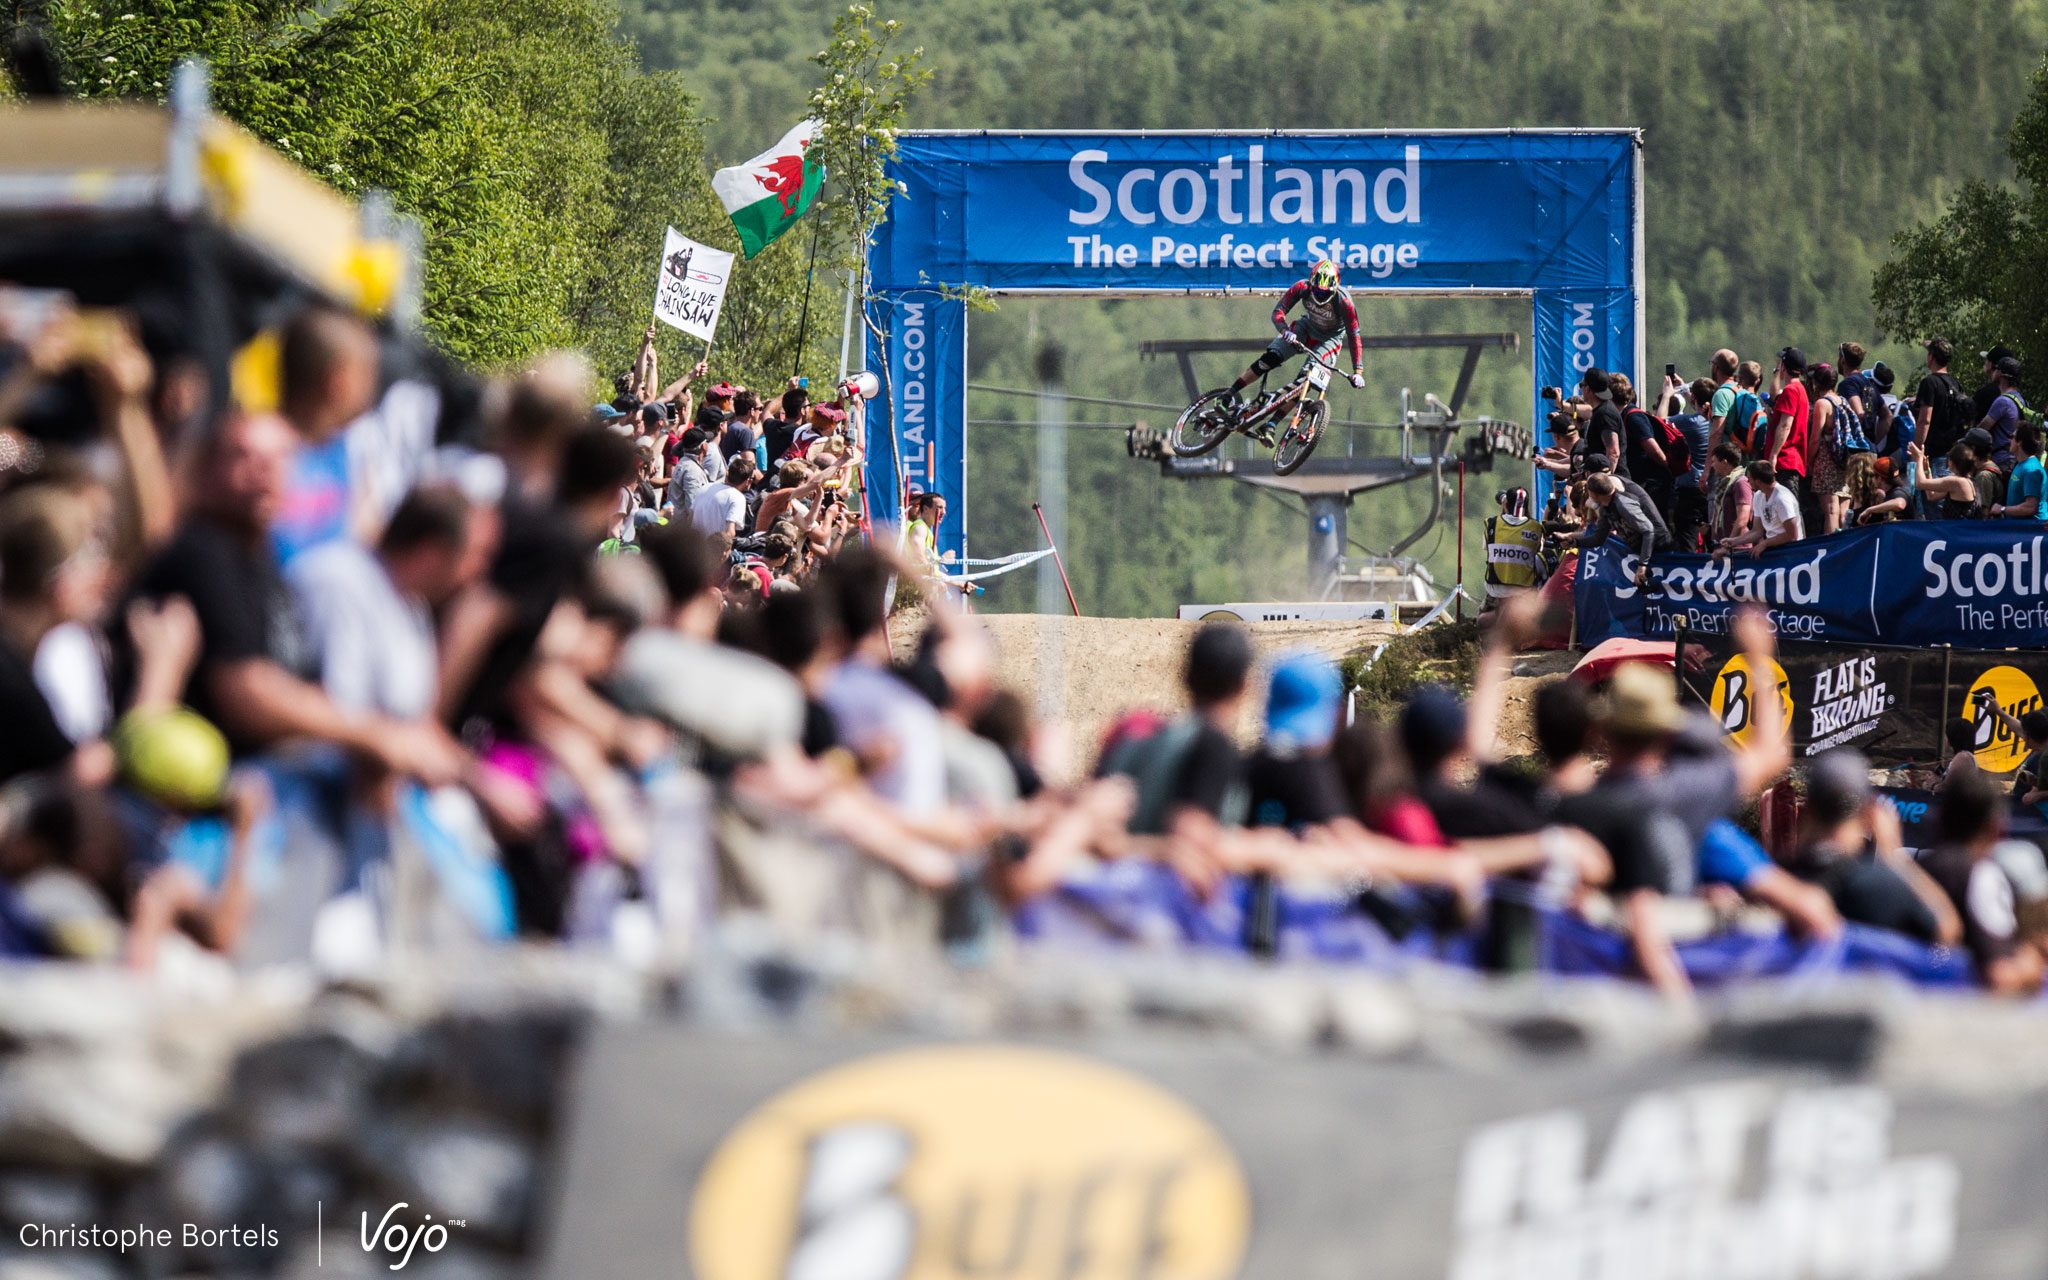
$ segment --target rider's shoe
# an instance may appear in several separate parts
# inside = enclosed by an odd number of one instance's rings
[[[1276,436],[1272,424],[1268,422],[1262,422],[1251,431],[1251,435],[1260,443],[1269,449],[1276,446]]]

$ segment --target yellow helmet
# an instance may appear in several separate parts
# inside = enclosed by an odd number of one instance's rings
[[[1330,260],[1324,259],[1317,262],[1312,269],[1309,282],[1312,289],[1319,293],[1324,293],[1336,288],[1339,282],[1339,274],[1337,266]]]

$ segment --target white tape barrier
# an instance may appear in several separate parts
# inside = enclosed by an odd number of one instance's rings
[[[958,566],[991,566],[974,572],[952,576],[941,571],[937,576],[948,585],[957,586],[1003,575],[1036,562],[1052,554],[1050,548],[993,559],[957,559],[934,567],[942,570]]]

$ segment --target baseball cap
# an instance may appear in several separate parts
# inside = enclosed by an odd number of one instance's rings
[[[600,420],[606,421],[623,416],[620,410],[609,403],[600,403],[593,406],[593,414]]]
[[[1997,373],[2010,379],[2018,379],[2021,375],[2021,363],[2017,358],[2011,355],[2006,355],[1997,359],[1994,364]]]
[[[845,410],[829,404],[815,404],[810,408],[814,414],[834,422],[845,421],[848,415]]]
[[[707,445],[711,438],[711,434],[702,427],[694,426],[682,434],[680,446],[684,453],[693,453]]]
[[[1299,652],[1285,655],[1276,662],[1269,678],[1265,718],[1268,743],[1278,749],[1295,748],[1319,749],[1327,745],[1335,735],[1342,698],[1342,683],[1334,664],[1318,653]]]
[[[670,418],[668,406],[660,401],[644,403],[639,411],[639,415],[643,422],[651,426],[657,426],[666,424]]]
[[[736,394],[738,387],[728,382],[721,381],[709,389],[707,397],[728,399]]]
[[[1589,367],[1582,373],[1581,384],[1598,395],[1610,394],[1611,389],[1609,374],[1597,367]]]
[[[699,428],[715,430],[721,427],[734,416],[731,412],[709,405],[704,405],[697,410],[694,419],[694,425]]]
[[[1608,456],[1602,453],[1586,453],[1582,466],[1586,472],[1603,472],[1612,470],[1614,464]]]
[[[2016,353],[2003,344],[1995,344],[1989,350],[1979,352],[1981,358],[1995,367],[2002,361],[2008,359],[2016,359]]]
[[[1803,372],[1807,367],[1806,357],[1800,348],[1788,345],[1780,350],[1778,358],[1790,372]]]
[[[1891,390],[1896,382],[1896,374],[1884,361],[1878,361],[1872,368],[1871,373],[1873,378],[1881,389],[1887,391]]]

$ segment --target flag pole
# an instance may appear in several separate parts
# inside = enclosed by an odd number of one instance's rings
[[[801,370],[801,365],[807,340],[808,320],[815,274],[815,259],[822,222],[814,217],[813,235],[807,260],[806,285],[801,311],[798,342],[793,357],[791,378],[797,377]]]

